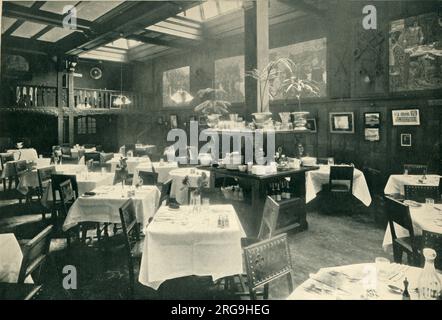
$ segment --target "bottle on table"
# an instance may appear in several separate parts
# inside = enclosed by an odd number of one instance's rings
[[[442,292],[442,285],[437,273],[434,265],[434,261],[436,257],[436,251],[429,248],[423,249],[423,254],[425,258],[425,264],[418,281],[418,285],[419,297],[420,300],[435,300],[439,299]]]
[[[406,277],[405,278],[405,279],[403,283],[404,283],[404,289],[402,295],[402,300],[410,300],[410,295],[408,289],[409,282],[408,281]]]
[[[280,185],[281,184],[277,183],[276,196],[276,201],[281,201],[282,199],[281,194]]]

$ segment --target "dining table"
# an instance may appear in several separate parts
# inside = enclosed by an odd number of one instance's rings
[[[15,166],[15,165],[19,160],[12,160],[14,161],[9,161],[5,163],[4,162],[4,167],[2,173],[1,171],[0,178],[2,179],[12,177],[16,175]],[[37,159],[26,161],[32,163],[33,163],[35,168],[50,166],[51,159],[49,158],[37,158]]]
[[[21,265],[23,258],[23,254],[18,241],[13,233],[4,233],[0,235],[0,282],[17,283]],[[32,277],[28,276],[25,280],[25,283],[33,283]]]
[[[424,204],[413,202],[413,205],[409,207],[410,216],[412,221],[413,229],[415,236],[421,236],[423,230],[429,231],[435,233],[442,234],[442,204]],[[384,235],[383,244],[383,249],[386,250],[392,245],[392,237],[390,227],[387,223],[386,231]],[[395,223],[394,226],[396,235],[398,238],[407,237],[409,236],[409,232],[407,230]],[[397,200],[390,200],[393,201],[399,201]]]
[[[133,181],[133,186],[140,182],[139,176],[139,172],[142,171],[152,172],[152,168],[158,175],[158,182],[163,183],[170,179],[170,171],[178,168],[178,162],[171,162],[160,161],[156,162],[144,162],[139,164],[135,169]]]
[[[126,157],[127,169],[129,174],[134,174],[135,172],[136,167],[140,165],[141,164],[150,164],[151,162],[150,158],[146,156],[142,157]],[[115,154],[114,157],[105,163],[110,164],[111,168],[111,172],[115,172],[116,169],[120,162],[121,156],[120,154]]]
[[[80,158],[86,153],[96,152],[96,147],[88,148],[82,147],[84,146],[78,146],[80,147],[74,146],[76,147],[71,148],[71,157],[74,158]]]
[[[330,171],[331,165],[319,165],[319,169],[315,170],[307,171],[305,174],[305,179],[306,195],[305,193],[306,203],[308,203],[316,198],[317,194],[321,191],[324,185],[329,183]],[[371,205],[372,200],[368,186],[364,175],[362,171],[354,167],[352,194],[363,203],[367,207]]]
[[[144,230],[145,237],[143,247],[139,278],[139,283],[157,290],[164,281],[180,277],[193,275],[202,276],[211,276],[214,281],[224,277],[243,273],[241,238],[246,236],[242,226],[232,205],[203,205],[199,212],[192,210],[192,206],[185,205],[175,209],[164,206],[160,208],[150,224]],[[220,224],[220,220],[225,222]]]
[[[138,188],[117,184],[118,185],[100,186],[90,191],[90,194],[83,194],[78,197],[72,205],[69,210],[66,218],[63,224],[63,230],[66,231],[75,226],[79,223],[86,222],[113,223],[120,223],[119,208],[129,199],[133,200],[135,208],[137,221],[143,225],[147,225],[150,218],[154,216],[159,204],[160,192],[156,186],[142,186]]]
[[[403,282],[406,277],[409,284],[408,290],[412,301],[420,298],[417,290],[419,277],[423,269],[415,267],[394,263],[388,263],[379,268],[375,263],[360,263],[355,264],[322,268],[315,274],[310,274],[308,279],[300,285],[288,296],[287,300],[402,300],[402,294],[404,286]]]
[[[419,185],[434,186],[438,186],[441,176],[433,174],[427,174],[423,180],[423,175],[416,175],[394,174],[389,176],[389,178],[384,189],[384,194],[397,194],[404,195],[404,185]]]
[[[207,187],[211,186],[210,185],[210,171],[200,169],[193,167],[187,167],[170,170],[169,175],[172,180],[171,190],[170,194],[170,198],[174,198],[179,204],[188,204],[188,188],[196,188],[198,185],[198,180],[204,172],[207,176]],[[184,186],[183,181],[188,176],[188,184]]]
[[[38,155],[36,149],[32,148],[24,148],[20,149],[11,149],[7,150],[7,153],[10,153],[14,155],[14,159],[17,160],[22,160],[33,161],[38,159]]]

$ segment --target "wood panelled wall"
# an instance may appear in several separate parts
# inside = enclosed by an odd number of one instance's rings
[[[412,92],[401,94],[393,94],[389,92],[389,64],[388,60],[389,30],[390,21],[427,12],[437,12],[439,5],[436,1],[329,1],[330,7],[325,17],[311,16],[272,26],[270,30],[270,48],[278,47],[327,36],[327,63],[328,93],[327,98],[303,101],[303,108],[310,112],[317,120],[318,133],[305,134],[283,134],[277,136],[277,143],[283,143],[288,153],[293,152],[296,140],[304,142],[308,153],[317,156],[334,156],[342,161],[352,162],[359,166],[367,166],[380,170],[385,178],[389,173],[400,171],[403,162],[438,163],[440,155],[438,145],[441,137],[440,106],[429,106],[428,100],[442,98],[441,91]],[[162,107],[162,71],[189,65],[191,69],[191,92],[195,93],[198,89],[212,86],[214,75],[214,61],[220,58],[244,54],[244,35],[238,35],[230,38],[206,43],[204,47],[177,55],[154,59],[134,69],[134,88],[150,94],[152,104],[146,107],[149,114],[148,118],[138,120],[140,129],[147,128],[148,134],[142,137],[146,142],[158,144],[162,146],[167,145],[166,139],[167,127],[156,123],[158,116],[163,115],[177,114],[180,127],[184,127],[184,123],[194,112],[190,109],[170,109]],[[329,112],[352,111],[355,117],[355,134],[329,134]],[[421,127],[392,127],[391,109],[419,107],[421,115]],[[364,142],[363,123],[363,114],[368,111],[381,112],[380,142]],[[374,4],[377,10],[377,30],[363,30],[362,25],[362,8],[368,4]],[[279,119],[277,112],[282,111],[295,111],[295,102],[272,102],[271,109],[274,114],[273,119]],[[412,147],[400,147],[400,133],[412,133]],[[139,132],[134,125],[132,134],[126,130],[119,130],[125,134],[120,140],[129,140]],[[244,105],[237,105],[232,108],[234,112],[244,115]],[[362,80],[368,74],[372,81],[367,84]],[[136,123],[135,117],[129,122]]]

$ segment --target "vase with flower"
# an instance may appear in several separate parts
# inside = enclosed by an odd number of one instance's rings
[[[127,158],[121,157],[118,164],[117,163],[115,174],[116,181],[121,181],[122,189],[122,195],[124,198],[124,186],[126,182],[128,175],[127,162]]]
[[[186,176],[183,180],[183,188],[187,188],[188,191],[189,203],[192,213],[199,213],[201,210],[201,198],[202,190],[208,186],[208,178],[206,173],[202,172],[198,177],[196,182],[196,186],[192,184],[189,176]]]

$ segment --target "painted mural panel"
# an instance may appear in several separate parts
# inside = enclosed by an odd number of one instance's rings
[[[215,88],[222,89],[226,92],[225,97],[217,97],[220,99],[224,99],[230,102],[245,102],[244,75],[244,57],[242,54],[241,56],[237,56],[220,59],[215,61]]]
[[[174,69],[163,72],[163,106],[167,107],[188,106],[193,99],[192,95],[190,93],[190,66],[183,67]]]
[[[438,18],[437,13],[429,13],[398,20],[392,21],[390,27],[389,50],[389,60],[390,88],[391,92],[435,89],[442,88],[442,19]]]
[[[290,45],[271,49],[269,55],[270,61],[274,61],[280,58],[290,58],[296,65],[296,75],[302,79],[307,79],[315,83],[319,90],[319,96],[326,96],[326,83],[327,79],[326,70],[326,38],[321,38],[319,39],[311,40]],[[295,98],[295,92],[289,92],[285,97],[281,86],[283,79],[289,76],[282,72],[279,78],[275,79],[272,85],[273,94],[275,95],[275,99]],[[310,95],[305,93],[304,97],[308,97]]]

